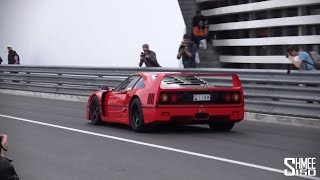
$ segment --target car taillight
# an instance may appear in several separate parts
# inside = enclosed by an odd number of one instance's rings
[[[171,101],[174,103],[178,102],[177,101],[177,95],[173,94],[172,96],[171,94]]]
[[[235,102],[238,102],[240,99],[240,95],[238,93],[234,93],[232,96],[232,100]]]
[[[164,103],[165,103],[169,101],[169,97],[168,94],[164,94],[166,93],[162,94],[161,93],[160,100]]]

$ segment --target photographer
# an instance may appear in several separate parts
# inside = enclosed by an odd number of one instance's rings
[[[16,52],[16,51],[13,50],[11,45],[9,45],[7,46],[8,52],[8,64],[20,64],[20,60],[19,56]]]
[[[289,46],[287,50],[288,53],[287,53],[286,57],[291,61],[294,66],[300,70],[316,70],[314,66],[314,62],[313,62],[312,58],[309,53],[304,51],[300,50],[298,46],[294,45],[293,46]],[[298,60],[295,60],[294,57],[295,57],[298,56]]]
[[[153,51],[149,50],[149,45],[147,44],[143,44],[142,49],[143,47],[143,52],[141,52],[140,57],[139,67],[141,67],[143,64],[144,63],[146,67],[161,67],[158,62],[156,57],[156,53]]]
[[[12,164],[10,163],[12,162],[10,159],[6,158],[6,153],[8,150],[8,139],[7,135],[3,134],[0,134],[0,179],[3,180],[19,180],[19,178],[15,171],[15,170]]]
[[[196,68],[196,64],[195,57],[197,52],[197,48],[196,44],[195,44],[190,40],[190,36],[187,34],[186,33],[183,37],[183,40],[179,47],[177,58],[178,59],[180,59],[182,56],[182,61],[184,68]]]

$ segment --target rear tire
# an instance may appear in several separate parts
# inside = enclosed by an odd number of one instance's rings
[[[138,98],[134,98],[130,105],[130,115],[129,113],[130,119],[130,125],[132,129],[136,132],[143,132],[145,129],[144,119],[142,110],[142,106],[140,100]]]
[[[102,124],[101,118],[101,114],[99,102],[97,96],[93,96],[90,103],[90,117],[91,123],[95,125],[99,125]]]
[[[229,131],[233,128],[235,123],[233,122],[222,122],[212,121],[214,122],[209,122],[209,126],[212,130],[219,131]]]

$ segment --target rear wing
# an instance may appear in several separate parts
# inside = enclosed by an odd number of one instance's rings
[[[238,75],[230,73],[226,74],[204,73],[164,73],[162,74],[157,74],[157,76],[155,80],[155,83],[159,84],[159,88],[161,85],[172,86],[178,86],[176,85],[183,87],[191,86],[196,87],[194,86],[205,87],[216,87],[219,82],[221,86],[224,82],[232,81],[230,85],[234,88],[242,88],[241,82]]]

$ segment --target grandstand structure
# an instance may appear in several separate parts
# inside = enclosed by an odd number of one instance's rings
[[[206,57],[206,60],[219,62],[221,66],[226,67],[251,68],[271,68],[280,69],[287,68],[288,61],[285,56],[288,45],[299,45],[303,50],[320,52],[320,0],[225,0],[180,0],[179,3],[186,23],[187,29],[189,29],[192,16],[197,8],[201,10],[202,14],[208,18],[211,43],[214,56],[210,57]]]

